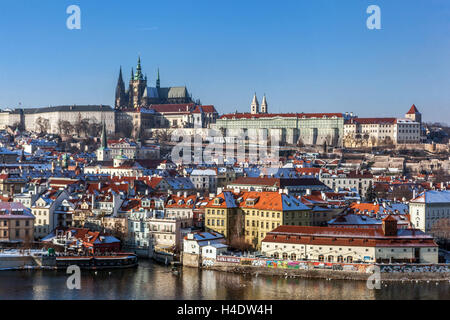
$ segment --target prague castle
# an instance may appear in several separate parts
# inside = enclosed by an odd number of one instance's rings
[[[148,86],[147,74],[144,77],[142,70],[140,57],[139,56],[136,70],[136,74],[132,68],[128,89],[126,91],[121,68],[120,69],[118,81],[116,88],[115,101],[115,109],[119,110],[130,109],[136,109],[140,107],[147,107],[153,104],[188,104],[193,103],[192,99],[186,87],[160,87],[160,74],[158,68],[157,77],[155,83],[155,87]]]

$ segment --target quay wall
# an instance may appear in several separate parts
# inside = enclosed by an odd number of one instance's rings
[[[0,259],[0,270],[3,269],[22,268],[28,266],[37,266],[37,264],[35,260],[32,256],[1,256]]]
[[[217,256],[217,259],[205,258],[201,259],[201,268],[213,270],[246,274],[261,275],[274,275],[292,277],[317,278],[351,280],[364,280],[373,279],[378,276],[382,280],[446,280],[450,280],[450,264],[425,265],[417,264],[366,264],[332,263],[305,261],[291,261],[272,259],[266,259],[248,258],[229,256]],[[190,264],[190,266],[195,266],[195,264]]]

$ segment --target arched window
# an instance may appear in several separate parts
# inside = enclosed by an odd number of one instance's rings
[[[324,260],[324,256],[323,255],[319,255],[318,260],[321,262],[325,261]]]
[[[283,260],[287,260],[288,258],[288,254],[287,253],[283,253]]]
[[[279,256],[278,252],[275,252],[273,255],[274,258],[277,259],[279,258]]]
[[[338,262],[342,263],[343,261],[343,255],[342,257],[341,255],[337,257],[337,262]]]
[[[328,257],[328,262],[333,262],[334,258],[334,256],[330,255]]]
[[[294,260],[298,260],[296,258],[296,254],[291,254],[291,260],[296,261]]]
[[[353,261],[353,257],[351,256],[347,256],[346,260],[348,264],[349,263],[352,263]]]

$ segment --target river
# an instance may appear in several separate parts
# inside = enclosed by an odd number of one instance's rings
[[[138,268],[108,271],[81,271],[81,290],[69,290],[66,285],[67,275],[61,271],[36,270],[32,271],[0,271],[0,299],[39,300],[109,300],[113,299],[136,300],[213,300],[217,299],[234,300],[279,300],[296,299],[300,300],[317,299],[335,300],[342,299],[356,300],[361,299],[441,299],[450,300],[450,283],[446,281],[438,283],[434,282],[383,283],[380,290],[368,290],[364,281],[325,280],[259,276],[259,277],[188,268],[183,268],[180,275],[175,275],[170,272],[170,268],[142,259]]]

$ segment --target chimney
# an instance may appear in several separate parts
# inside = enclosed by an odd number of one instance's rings
[[[397,226],[397,221],[393,216],[389,215],[387,217],[383,219],[382,223],[382,227],[383,233],[385,236],[396,236],[397,234],[398,229]]]

